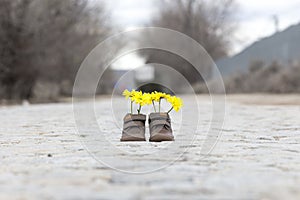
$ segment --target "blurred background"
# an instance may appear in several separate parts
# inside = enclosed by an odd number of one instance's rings
[[[300,0],[289,0],[265,1],[219,0],[213,1],[203,0],[61,0],[0,0],[0,103],[16,103],[24,101],[37,102],[57,102],[63,97],[72,97],[72,89],[76,74],[83,60],[94,47],[108,37],[119,32],[138,28],[151,26],[169,28],[183,33],[191,37],[203,46],[215,62],[223,77],[227,93],[300,93]],[[98,94],[107,94],[112,92],[115,87],[120,90],[136,88],[140,83],[157,79],[169,79],[170,84],[181,86],[173,75],[160,77],[163,70],[157,66],[151,66],[151,63],[159,63],[170,66],[178,71],[190,82],[197,93],[207,93],[206,85],[203,81],[203,76],[207,76],[213,81],[216,72],[210,68],[205,69],[205,74],[198,74],[192,66],[182,58],[169,52],[151,49],[147,49],[131,53],[114,62],[105,73],[98,88]],[[121,84],[117,81],[125,74],[128,78]],[[122,41],[126,47],[129,41]],[[158,86],[152,86],[149,90],[158,88]]]

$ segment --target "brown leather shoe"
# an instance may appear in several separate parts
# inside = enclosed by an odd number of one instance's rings
[[[150,142],[172,141],[174,141],[174,137],[172,131],[171,124],[171,120],[168,113],[151,113],[149,116],[150,137]]]
[[[140,114],[127,114],[124,118],[124,122],[123,127],[122,136],[120,140],[121,141],[123,142],[128,141],[146,141],[145,136],[145,127],[146,115]]]

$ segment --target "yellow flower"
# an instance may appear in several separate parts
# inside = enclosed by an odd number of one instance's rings
[[[125,96],[126,99],[130,98],[131,101],[134,101],[134,96],[136,95],[137,91],[133,90],[131,92],[126,89],[127,90],[124,90],[122,95]]]
[[[140,104],[140,106],[143,102],[142,95],[143,95],[142,91],[136,91],[132,92],[132,95],[131,100],[135,102],[136,104]]]
[[[132,92],[131,92],[126,89],[126,90],[123,91],[122,95],[125,96],[126,100],[127,99],[130,97],[131,97]]]
[[[171,97],[171,95],[170,94],[162,93],[162,98],[163,98],[167,99]]]
[[[141,107],[145,105],[149,105],[153,103],[153,101],[160,102],[161,100],[163,98],[167,100],[172,106],[172,108],[169,112],[173,109],[178,112],[183,105],[183,104],[182,100],[178,97],[174,96],[172,96],[169,94],[164,93],[155,91],[156,92],[148,93],[143,93],[142,91],[138,91],[132,90],[131,92],[127,90],[124,90],[123,94],[127,100],[129,97],[131,101],[131,114],[132,112],[132,104],[133,102],[139,105],[138,113],[140,113],[141,109]],[[159,104],[159,113],[160,111],[160,103]],[[156,112],[155,106],[154,103],[153,105]]]
[[[158,102],[161,100],[162,97],[163,99],[166,94],[165,93],[154,91],[156,92],[152,92],[151,94],[152,96],[152,100]]]
[[[174,96],[169,96],[167,99],[167,100],[172,106],[175,111],[178,112],[183,105],[183,100],[182,102],[181,98]]]
[[[149,93],[144,93],[142,97],[143,101],[143,102],[145,105],[149,105],[152,104],[152,95]]]

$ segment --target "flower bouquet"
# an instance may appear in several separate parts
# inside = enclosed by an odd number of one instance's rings
[[[146,105],[153,105],[154,112],[149,114],[149,118],[148,120],[150,131],[150,141],[153,142],[170,141],[174,141],[173,132],[171,126],[171,120],[169,114],[172,110],[179,111],[183,105],[183,101],[178,97],[168,94],[156,91],[151,93],[144,93],[140,91],[131,90],[133,91],[124,90],[123,94],[125,98],[130,100],[130,112],[124,118],[124,122],[122,134],[121,141],[146,141],[145,134],[145,129],[146,115],[141,114],[142,107]],[[171,106],[167,112],[161,112],[161,102],[164,98]],[[137,113],[135,115],[133,109],[133,103],[138,105]]]

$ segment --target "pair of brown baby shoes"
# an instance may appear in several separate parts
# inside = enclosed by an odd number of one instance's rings
[[[150,131],[150,137],[149,141],[151,142],[174,141],[173,131],[172,130],[170,117],[168,113],[151,113],[148,120]],[[140,114],[127,114],[124,118],[124,123],[123,127],[122,136],[120,140],[121,142],[132,141],[146,141],[145,133],[145,129],[146,115]]]

